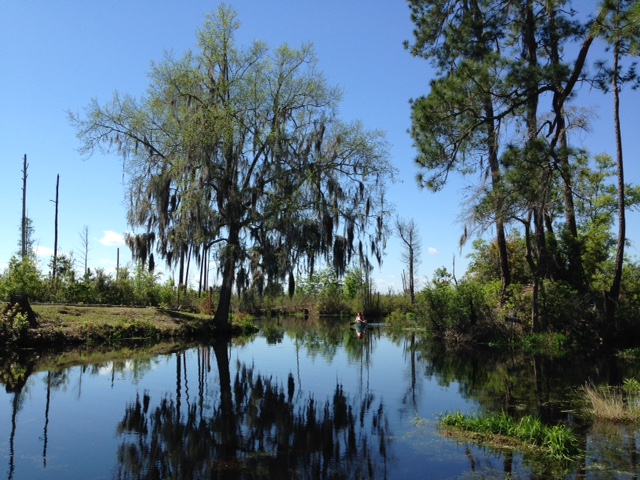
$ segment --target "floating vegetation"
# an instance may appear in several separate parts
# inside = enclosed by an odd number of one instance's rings
[[[471,416],[457,412],[452,414],[448,414],[440,418],[439,425],[447,434],[459,433],[481,443],[493,445],[497,447],[520,448],[532,448],[540,449],[548,456],[561,460],[568,460],[576,458],[580,453],[577,439],[571,429],[561,425],[549,426],[545,425],[538,419],[530,416],[526,416],[517,421],[505,413],[482,416]]]

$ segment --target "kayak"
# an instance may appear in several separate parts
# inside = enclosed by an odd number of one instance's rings
[[[386,323],[374,322],[363,323],[361,322],[355,322],[351,324],[352,327],[357,328],[363,329],[377,327],[382,327],[387,325]]]

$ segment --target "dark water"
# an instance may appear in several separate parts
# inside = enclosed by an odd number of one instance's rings
[[[3,391],[0,396],[0,479],[180,479],[373,478],[377,479],[532,478],[636,478],[637,433],[634,428],[577,422],[569,408],[571,395],[583,382],[614,383],[635,374],[635,365],[622,365],[602,360],[572,358],[556,361],[508,354],[448,353],[433,347],[418,333],[393,333],[383,325],[359,332],[340,322],[291,320],[263,324],[261,334],[247,340],[220,340],[208,345],[183,347],[160,345],[152,351],[104,352],[7,359],[2,368]],[[480,447],[443,437],[435,427],[439,415],[460,410],[464,413],[507,410],[515,416],[533,414],[550,423],[565,422],[577,429],[586,452],[584,460],[568,465],[551,464],[548,460]]]

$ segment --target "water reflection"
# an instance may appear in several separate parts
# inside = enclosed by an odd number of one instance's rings
[[[230,374],[227,342],[217,341],[213,346],[220,382],[220,400],[210,409],[204,409],[204,373],[210,368],[209,347],[198,348],[198,355],[202,363],[197,384],[198,401],[189,405],[184,416],[180,406],[181,362],[176,362],[176,398],[163,398],[154,408],[147,392],[127,406],[117,430],[122,440],[118,448],[118,479],[196,478],[384,478],[390,434],[384,406],[370,395],[357,401],[346,396],[341,385],[337,384],[332,400],[318,401],[312,395],[301,399],[295,395],[296,386],[293,375],[289,374],[285,387],[272,378],[265,378],[246,364],[239,364],[232,382]]]
[[[210,345],[161,347],[153,352],[78,353],[54,357],[7,355],[0,362],[5,393],[0,396],[0,454],[9,480],[47,478],[106,478],[129,479],[174,478],[417,478],[475,478],[637,478],[638,432],[635,428],[577,422],[568,410],[570,395],[587,380],[613,384],[638,373],[636,364],[619,364],[613,359],[594,359],[526,357],[513,352],[445,351],[418,332],[394,332],[383,326],[370,327],[361,335],[349,326],[337,322],[287,319],[263,325],[262,333],[250,339],[218,340]],[[441,437],[434,426],[438,414],[456,410],[509,411],[515,418],[529,413],[550,422],[570,422],[578,431],[587,454],[579,463],[552,467],[546,460],[508,451],[498,451]]]

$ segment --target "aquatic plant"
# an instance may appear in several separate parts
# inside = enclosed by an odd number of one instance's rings
[[[640,420],[640,382],[634,379],[625,379],[622,385],[618,386],[597,386],[592,383],[585,384],[580,390],[583,404],[583,412],[592,417],[604,420],[621,423],[632,423]]]
[[[439,420],[440,427],[448,432],[455,431],[476,434],[480,435],[476,439],[500,446],[514,446],[514,440],[516,446],[541,448],[547,456],[562,460],[575,458],[580,453],[577,440],[572,430],[562,425],[548,426],[543,424],[539,419],[529,416],[525,416],[518,421],[514,419],[506,413],[483,415],[467,415],[456,411],[456,413],[443,415]]]

